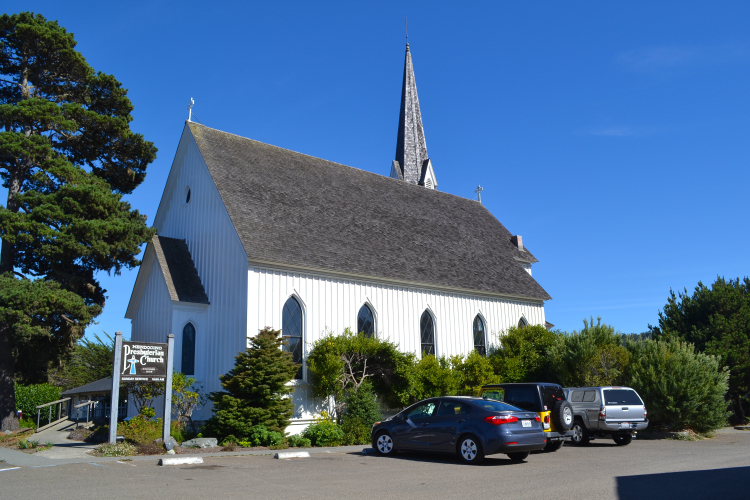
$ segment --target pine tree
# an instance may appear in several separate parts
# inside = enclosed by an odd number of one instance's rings
[[[294,388],[288,385],[297,372],[300,365],[293,363],[291,353],[282,350],[283,342],[280,331],[266,328],[259,332],[256,337],[251,339],[251,346],[243,353],[237,354],[234,368],[220,378],[224,391],[212,393],[209,398],[214,404],[213,415],[204,428],[204,434],[222,438],[232,435],[242,440],[251,436],[253,426],[262,425],[271,431],[282,432],[288,426],[293,413],[294,406],[290,396]]]
[[[75,38],[57,23],[27,12],[0,17],[0,176],[8,192],[6,207],[0,207],[0,236],[3,240],[0,255],[0,418],[3,430],[16,429],[14,386],[16,376],[26,382],[47,382],[47,366],[66,356],[104,306],[106,292],[95,278],[97,271],[120,272],[122,268],[136,268],[141,245],[154,235],[145,223],[145,217],[121,199],[145,180],[146,168],[157,156],[154,145],[130,130],[132,105],[126,91],[114,77],[94,70],[77,50]]]

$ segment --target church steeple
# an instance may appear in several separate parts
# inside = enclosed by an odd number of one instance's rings
[[[408,42],[407,41],[398,131],[396,155],[391,170],[391,177],[434,189],[437,185],[432,167],[427,153],[426,144],[420,109],[411,55]]]

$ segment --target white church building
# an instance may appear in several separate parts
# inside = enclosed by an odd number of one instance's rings
[[[341,333],[347,328],[390,340],[406,352],[433,353],[438,356],[487,351],[509,327],[520,324],[545,324],[544,302],[551,298],[530,274],[536,258],[480,202],[441,192],[427,151],[412,63],[407,43],[396,155],[387,177],[277,147],[186,121],[154,223],[157,234],[146,248],[126,314],[132,323],[132,341],[163,342],[169,333],[175,334],[175,369],[194,376],[208,392],[220,390],[219,376],[233,368],[235,354],[246,349],[248,339],[265,327],[282,330],[295,359],[303,365],[295,382],[295,416],[289,432],[299,432],[322,407],[312,396],[304,360],[311,344],[328,332]],[[196,421],[210,417],[210,407],[195,413]]]

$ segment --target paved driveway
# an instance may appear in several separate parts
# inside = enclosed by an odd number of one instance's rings
[[[33,498],[122,499],[167,497],[172,498],[286,498],[399,498],[451,499],[456,498],[568,499],[725,498],[748,498],[750,490],[750,432],[720,432],[716,438],[697,442],[670,441],[635,441],[627,447],[616,446],[611,440],[597,440],[584,449],[566,446],[558,452],[532,454],[526,463],[512,464],[504,455],[490,456],[482,466],[463,466],[451,458],[436,458],[420,455],[400,455],[391,459],[356,453],[320,453],[307,459],[275,460],[269,456],[209,457],[202,466],[156,467],[156,460],[70,464],[40,468],[24,467],[20,469],[0,472],[0,498]]]

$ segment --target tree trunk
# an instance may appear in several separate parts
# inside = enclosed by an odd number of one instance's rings
[[[736,397],[737,405],[736,415],[738,419],[738,423],[743,425],[747,423],[746,414],[745,416],[744,410],[742,406],[742,396],[738,393]]]
[[[12,325],[3,323],[0,326],[0,431],[10,430],[14,431],[20,428],[16,413],[15,389],[14,385],[15,379],[15,365],[12,348]],[[6,208],[14,213],[18,212],[19,206],[15,196],[20,192],[22,181],[22,176],[19,169],[10,170],[8,198]],[[14,271],[15,248],[4,239],[0,251],[0,274]]]
[[[14,431],[20,428],[16,413],[16,406],[14,382],[14,364],[11,341],[12,330],[10,325],[6,324],[0,324],[0,427],[0,431]]]

